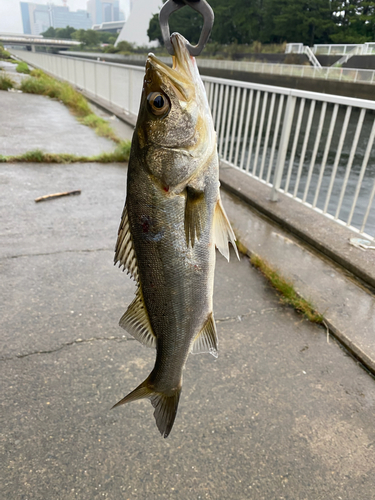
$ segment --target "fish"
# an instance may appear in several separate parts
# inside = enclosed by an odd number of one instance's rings
[[[170,433],[176,417],[182,386],[183,372],[189,353],[210,353],[217,358],[218,346],[217,332],[213,312],[213,294],[215,259],[215,246],[229,261],[229,241],[238,256],[234,233],[221,202],[219,187],[219,166],[215,130],[205,90],[194,58],[189,54],[184,36],[174,32],[170,38],[175,52],[172,69],[152,54],[148,54],[138,117],[133,136],[128,167],[126,198],[117,237],[114,262],[128,272],[136,282],[137,288],[134,299],[120,320],[120,326],[144,345],[156,349],[155,365],[148,377],[135,389],[117,403],[114,407],[147,397],[152,404],[157,427],[165,439]]]

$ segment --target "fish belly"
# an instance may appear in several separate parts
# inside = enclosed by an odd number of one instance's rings
[[[186,195],[184,190],[179,194],[169,194],[142,169],[137,168],[136,175],[132,175],[131,166],[129,170],[127,201],[130,228],[138,265],[139,280],[146,308],[153,331],[157,339],[157,358],[150,382],[154,384],[155,390],[166,392],[175,389],[181,381],[182,371],[191,348],[192,342],[199,333],[208,317],[212,312],[212,299],[215,259],[215,251],[212,234],[213,211],[217,197],[218,183],[210,179],[205,188],[207,215],[204,229],[193,245],[187,244],[184,221],[185,217]]]

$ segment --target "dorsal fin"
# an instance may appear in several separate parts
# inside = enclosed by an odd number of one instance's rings
[[[118,236],[116,244],[115,251],[114,264],[119,263],[119,267],[123,266],[123,270],[127,270],[128,273],[130,273],[134,280],[138,282],[138,269],[136,257],[131,236],[127,208],[126,204],[125,204],[118,233]]]
[[[212,312],[208,318],[206,322],[201,330],[195,338],[191,350],[192,354],[203,353],[209,353],[216,357],[218,356],[218,346],[217,335],[215,323]]]
[[[156,348],[156,337],[152,329],[143,299],[142,293],[140,288],[138,288],[135,299],[133,301],[129,306],[127,310],[121,318],[119,324],[123,328],[137,340],[148,347]]]
[[[216,205],[214,215],[214,241],[216,246],[222,255],[229,261],[229,249],[228,244],[230,241],[239,260],[239,256],[236,244],[235,243],[236,238],[230,223],[221,202],[221,199],[219,198]]]

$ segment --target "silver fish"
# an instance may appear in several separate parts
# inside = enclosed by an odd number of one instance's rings
[[[175,420],[182,386],[182,372],[189,354],[207,352],[217,357],[217,336],[212,306],[215,260],[215,245],[229,261],[228,242],[231,242],[238,256],[234,234],[221,203],[219,188],[216,135],[205,91],[194,58],[189,55],[184,37],[174,33],[171,38],[175,53],[172,70],[150,53],[147,60],[139,114],[132,142],[127,181],[127,195],[118,234],[114,260],[131,274],[138,286],[135,298],[120,320],[120,325],[144,345],[156,348],[155,366],[146,380],[114,406],[149,397],[155,410],[154,415],[158,429],[165,438],[169,435]]]

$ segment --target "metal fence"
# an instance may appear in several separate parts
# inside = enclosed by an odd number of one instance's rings
[[[264,73],[277,75],[303,77],[307,77],[317,79],[334,80],[370,84],[375,84],[375,71],[371,70],[333,67],[322,67],[320,68],[308,65],[276,64],[255,62],[207,59],[199,59],[198,66],[202,68],[211,68],[250,72]]]
[[[198,68],[210,68],[253,73],[261,73],[277,75],[303,77],[309,78],[341,81],[370,84],[375,84],[375,70],[334,67],[324,67],[305,65],[279,64],[244,61],[238,61],[198,58],[197,62]],[[131,64],[144,63],[146,58],[142,55],[135,55],[121,56],[111,55],[111,57],[116,57],[123,60],[122,63]],[[171,57],[160,57],[161,60],[167,64],[171,64]],[[303,53],[304,48],[302,44],[288,44],[293,47],[288,52],[293,52],[296,45],[301,45]],[[98,52],[95,56],[99,59],[104,56]],[[297,47],[294,52],[298,53],[299,48]],[[309,48],[307,48],[311,53],[315,57]],[[92,57],[91,53],[88,57]]]
[[[374,207],[375,187],[375,101],[371,101],[209,77],[203,77],[218,137],[218,147],[222,160],[264,183],[272,187],[272,199],[276,201],[279,191],[371,240],[375,238],[375,211]],[[47,54],[13,51],[21,59],[77,86],[106,102],[133,116],[137,114],[143,81],[144,69],[140,67],[85,60]]]
[[[375,42],[367,42],[363,44],[317,44],[312,48],[313,52],[317,55],[345,55],[349,54],[358,55],[375,55]]]

